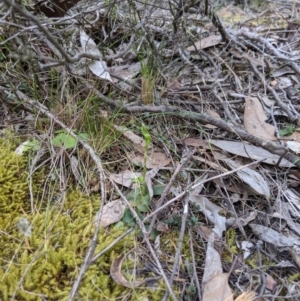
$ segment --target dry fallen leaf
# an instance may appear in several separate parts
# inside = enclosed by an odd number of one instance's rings
[[[121,220],[123,216],[126,207],[122,201],[123,200],[119,199],[110,202],[105,205],[104,206],[100,224],[102,227],[106,227]],[[96,214],[95,221],[97,223],[100,217]]]
[[[143,175],[142,174],[142,173],[130,171],[131,170],[125,170],[125,171],[119,174],[111,174],[110,177],[112,180],[118,184],[122,185],[126,187],[130,187],[132,184],[133,180]]]
[[[157,227],[156,225],[156,230],[163,233],[169,233],[170,231],[170,230],[167,224],[162,222],[158,222]]]
[[[123,126],[118,126],[114,125],[114,126],[118,131],[122,132],[122,135],[132,142],[132,144],[135,149],[136,150],[142,153],[143,153],[146,147],[146,146],[145,142],[143,138],[137,135],[127,128]]]
[[[114,259],[112,265],[111,264],[110,274],[113,280],[118,284],[125,287],[130,288],[136,288],[142,285],[145,281],[146,280],[136,281],[127,281],[123,275],[121,271],[122,269],[122,264],[125,257],[125,255],[122,255],[117,258]]]
[[[232,293],[230,288],[228,284],[228,276],[230,276],[226,273],[220,273],[211,278],[209,282],[205,285],[203,295],[202,301],[222,301],[225,299],[228,301],[233,301]]]
[[[146,163],[146,167],[149,169],[156,168],[164,167],[168,165],[171,161],[171,159],[167,157],[164,153],[158,152],[151,152],[147,157]],[[140,154],[133,154],[130,156],[130,160],[137,165],[138,165],[142,166],[144,162],[144,156]]]
[[[247,143],[241,142],[230,141],[220,140],[210,140],[210,143],[217,147],[233,154],[235,154],[246,158],[250,158],[254,160],[258,160],[265,159],[264,163],[273,164],[271,165],[276,165],[279,160],[280,156],[271,153],[264,149],[260,147],[254,146]],[[293,167],[294,165],[285,159],[283,157],[279,165],[281,167]]]
[[[83,51],[89,54],[101,57],[102,56],[96,44],[93,39],[92,39],[86,34],[84,30],[80,30],[80,40]],[[89,64],[88,66],[91,71],[100,78],[105,80],[112,81],[109,72],[108,74],[107,66],[105,61],[98,59],[100,60],[92,60]]]
[[[213,232],[212,232],[209,237],[208,239],[206,252],[205,265],[204,272],[202,280],[202,286],[204,287],[208,284],[211,279],[217,275],[222,274],[223,271],[222,268],[221,258],[219,252],[214,248],[215,240],[220,238]]]
[[[225,227],[226,222],[226,218],[220,215],[219,216],[219,211],[222,211],[222,208],[214,204],[205,197],[203,196],[191,194],[190,195],[188,200],[194,204],[199,206],[201,211],[202,211],[210,222],[214,224],[214,228],[213,229],[216,234],[220,237],[222,237],[222,233],[226,230],[226,225]]]
[[[269,201],[271,195],[269,186],[267,181],[256,171],[248,167],[244,167],[244,168],[236,172],[236,173],[243,182],[247,184],[251,187],[253,193],[261,195],[265,196]],[[217,154],[217,159],[222,160],[233,170],[243,166],[234,161],[229,159],[224,155],[222,154]]]
[[[266,277],[265,281],[266,285],[266,289],[267,289],[271,291],[275,290],[274,289],[277,285],[277,283],[271,275],[267,274],[266,273]]]
[[[184,142],[187,146],[202,147],[207,149],[211,148],[211,147],[208,142],[207,140],[195,138],[188,138],[184,140]]]
[[[275,140],[274,132],[275,134],[275,129],[273,125],[266,123],[267,117],[261,104],[257,97],[252,97],[250,98],[245,98],[244,124],[247,131],[251,134],[257,137],[268,140]]]
[[[222,37],[219,35],[211,35],[207,37],[199,40],[194,43],[195,44],[185,49],[188,51],[192,51],[191,52],[204,49],[207,48],[218,45],[222,41]]]
[[[256,293],[252,291],[253,292],[245,292],[243,293],[234,300],[235,301],[254,301],[254,299],[256,295]],[[231,296],[227,298],[222,301],[227,301],[231,300],[230,298]]]
[[[264,241],[272,244],[279,247],[290,247],[295,245],[293,244],[297,244],[300,245],[300,241],[298,238],[298,240],[293,237],[284,236],[284,235],[270,228],[257,224],[249,224],[250,227],[255,235],[259,237],[260,239]]]

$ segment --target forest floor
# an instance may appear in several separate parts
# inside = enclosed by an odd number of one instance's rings
[[[12,189],[8,198],[0,196],[2,211],[15,217],[0,229],[6,251],[1,253],[2,300],[204,300],[300,300],[300,112],[300,1],[245,1],[241,4],[225,1],[83,1],[55,1],[47,5],[42,1],[21,6],[8,0],[3,0],[0,9],[0,113],[1,139],[14,141],[12,149],[27,162],[20,172],[26,173],[26,196],[31,202],[14,204]],[[54,279],[58,291],[44,290],[35,283],[33,267],[51,262],[50,249],[67,249],[73,248],[67,260],[62,253],[60,261],[47,270],[44,287]],[[44,238],[36,244],[38,226],[48,213],[52,222],[43,227]],[[55,228],[62,237],[79,234],[78,247],[66,238],[58,242],[47,238],[56,236]],[[72,212],[83,208],[78,215],[89,229],[75,228]],[[101,249],[98,244],[110,233],[117,233],[118,238],[114,237]],[[103,261],[101,281],[97,278],[94,264]],[[0,180],[4,188],[11,179],[8,166],[6,175]],[[83,198],[76,210],[67,204]],[[24,266],[16,272],[18,276],[10,276],[14,266]],[[70,217],[70,224],[59,219],[62,215]],[[6,162],[7,154],[2,151],[0,161]],[[105,282],[110,292],[100,286]],[[153,288],[161,290],[154,297]]]

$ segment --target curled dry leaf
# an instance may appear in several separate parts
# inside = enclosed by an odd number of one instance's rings
[[[285,199],[286,198],[289,202],[289,203],[294,205],[299,211],[300,209],[300,197],[291,189],[286,189],[284,192]]]
[[[298,268],[300,268],[300,248],[296,246],[293,246],[295,247],[289,249],[289,252]]]
[[[122,272],[122,264],[125,257],[125,255],[124,254],[114,259],[112,265],[111,264],[110,274],[113,280],[118,284],[125,287],[130,288],[136,288],[142,285],[145,281],[146,280],[136,281],[127,281],[123,275]]]
[[[78,182],[78,183],[82,183],[82,179],[80,171],[80,167],[78,159],[73,155],[70,158],[70,163],[72,172],[74,176]]]
[[[170,230],[167,224],[162,222],[159,222],[156,227],[156,230],[160,232],[167,233],[171,232],[170,231]]]
[[[287,147],[295,153],[298,154],[300,153],[300,143],[295,141],[287,141],[286,143]],[[299,133],[296,134],[299,135]],[[291,138],[291,136],[288,137]]]
[[[83,51],[89,54],[94,55],[100,57],[102,56],[95,42],[86,34],[84,30],[80,30],[80,40]],[[110,75],[107,70],[107,66],[105,61],[99,60],[93,60],[88,66],[91,71],[100,78],[103,79],[107,80],[112,81]]]
[[[267,274],[266,275],[266,280],[265,278],[266,284],[266,288],[271,291],[275,290],[274,289],[277,285],[277,283],[271,275]]]
[[[122,201],[123,200],[119,199],[113,201],[106,204],[103,208],[102,216],[96,215],[95,220],[96,224],[99,220],[100,217],[101,219],[100,224],[102,227],[106,227],[121,220],[124,214],[125,209],[126,207]]]
[[[218,212],[222,210],[222,208],[214,204],[205,197],[203,196],[190,194],[189,198],[190,202],[194,203],[194,204],[199,206],[201,211],[205,214],[209,221],[215,225],[213,230],[214,230],[216,234],[220,237],[222,237],[222,233],[226,230],[226,225],[225,227],[226,222],[226,218],[222,216],[220,216]]]

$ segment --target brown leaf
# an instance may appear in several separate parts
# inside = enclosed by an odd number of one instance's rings
[[[257,97],[252,97],[250,98],[245,98],[245,103],[246,103],[245,107],[244,116],[244,124],[247,131],[251,134],[257,137],[268,140],[274,140],[275,138],[274,136],[275,130],[274,126],[270,124],[266,123],[267,117],[261,104]]]
[[[114,259],[112,265],[111,264],[110,274],[113,280],[118,284],[125,287],[130,288],[136,288],[140,286],[145,282],[144,280],[138,281],[130,281],[130,282],[126,280],[121,271],[122,269],[122,264],[125,257],[125,255],[118,256],[120,257]]]
[[[201,50],[207,48],[218,45],[220,43],[222,39],[220,35],[212,35],[205,38],[199,40],[193,45],[187,48],[186,50],[189,51]]]
[[[250,159],[256,160],[265,159],[264,163],[273,164],[271,165],[276,165],[280,157],[280,156],[273,154],[266,150],[260,147],[255,146],[242,142],[231,141],[219,140],[210,140],[209,142],[215,146],[216,146],[233,154],[247,158],[252,158]],[[285,159],[283,158],[280,162],[279,166],[282,167],[293,167],[294,165]]]
[[[134,149],[142,153],[144,152],[146,146],[145,142],[143,138],[137,135],[127,128],[123,126],[119,126],[115,125],[114,126],[118,131],[122,132],[122,135],[132,142]]]
[[[126,170],[119,174],[111,174],[110,177],[113,181],[119,184],[129,188],[132,184],[132,180],[133,180],[143,175],[142,174],[142,173],[130,171],[131,170]]]
[[[206,141],[208,140],[193,138],[188,138],[184,140],[184,142],[187,146],[202,147],[208,149],[210,148],[210,146],[208,142]]]
[[[126,207],[120,198],[119,200],[115,200],[108,203],[103,207],[103,211],[101,216],[100,218],[97,214],[94,221],[97,222],[101,217],[101,225],[102,227],[106,227],[121,220],[123,216]]]
[[[167,157],[164,153],[158,152],[152,152],[147,156],[146,163],[146,167],[149,169],[163,167],[167,166],[171,161],[171,159]],[[130,158],[132,162],[138,165],[143,165],[144,161],[144,156],[140,154],[136,154],[138,155],[132,155]]]
[[[160,232],[167,233],[171,232],[170,231],[170,230],[167,224],[162,222],[159,222],[156,227],[156,230]]]
[[[205,301],[222,301],[225,299],[228,301],[233,301],[232,293],[230,288],[228,284],[228,274],[226,273],[219,273],[210,279],[207,283],[204,288],[203,296],[202,300]]]
[[[277,286],[277,282],[275,281],[273,277],[268,274],[266,276],[266,288],[271,291],[273,291],[276,286]]]

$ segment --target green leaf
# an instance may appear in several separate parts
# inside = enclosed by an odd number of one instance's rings
[[[80,133],[79,132],[78,137],[84,141],[86,141],[88,138],[88,134],[86,133]]]
[[[151,136],[146,127],[145,124],[142,124],[141,131],[144,137],[146,145],[146,149],[147,151],[151,142]]]
[[[150,234],[149,237],[150,240],[154,241],[155,240],[159,233],[156,229],[153,229]]]
[[[125,226],[123,221],[120,221],[118,222],[117,223],[113,225],[113,229],[117,230],[125,228],[123,227]]]
[[[290,124],[289,124],[287,125],[283,128],[284,129],[279,130],[279,134],[281,137],[286,136],[292,135],[295,129],[295,126]]]
[[[155,185],[151,188],[153,188],[153,194],[156,195],[162,195],[162,194],[166,187],[166,185]]]
[[[31,141],[27,141],[24,145],[24,147],[23,151],[25,152],[31,150],[38,151],[41,147],[41,145],[39,141],[35,139]]]
[[[146,187],[143,185],[144,186],[137,187],[128,193],[127,198],[130,203],[133,207],[137,207],[139,213],[140,212],[149,212],[150,210],[150,196]]]
[[[59,130],[55,132],[56,134],[54,138],[52,140],[53,145],[57,147],[64,147],[65,149],[69,149],[74,148],[77,144],[77,139],[72,136],[69,134],[64,130]],[[88,134],[86,133],[79,133],[78,136],[81,139],[85,141],[88,137]],[[75,129],[74,132],[76,132]]]
[[[135,220],[129,208],[126,208],[123,216],[122,221],[125,222],[123,223],[132,227],[135,226]]]
[[[141,212],[149,212],[151,210],[150,205],[150,195],[148,194],[145,196],[141,196],[139,200],[138,199],[137,208],[140,213]]]
[[[133,206],[137,206],[138,201],[141,197],[142,196],[140,187],[136,187],[136,188],[130,191],[127,195],[127,199],[130,203]]]
[[[28,140],[24,142],[20,145],[17,147],[16,152],[17,154],[21,155],[26,152],[31,150],[36,151],[38,151],[41,147],[41,145],[39,141],[35,139],[31,140]]]
[[[59,134],[55,136],[52,140],[53,145],[57,147],[63,147],[66,149],[74,148],[76,146],[77,142],[75,138],[66,133],[59,133]]]

